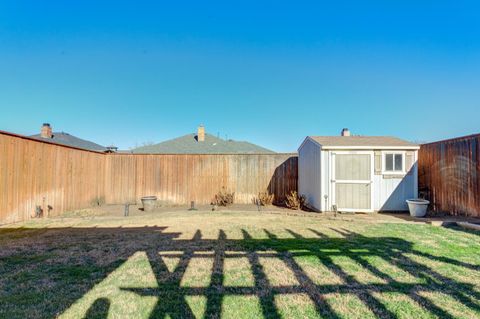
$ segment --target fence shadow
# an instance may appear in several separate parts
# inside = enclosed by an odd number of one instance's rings
[[[84,318],[87,319],[93,319],[93,318],[97,319],[108,318],[108,316],[110,305],[110,300],[107,298],[99,298],[95,300],[95,301],[87,311],[87,312]]]
[[[243,238],[229,239],[224,231],[220,230],[217,239],[204,239],[199,229],[191,239],[182,239],[179,233],[167,233],[165,227],[147,227],[125,228],[108,228],[0,229],[0,239],[4,244],[7,239],[14,241],[15,245],[6,245],[1,255],[0,274],[0,286],[5,287],[8,295],[0,294],[0,313],[8,317],[28,317],[32,309],[41,309],[40,317],[54,317],[67,309],[137,252],[145,252],[156,281],[156,288],[119,286],[120,290],[134,293],[139,296],[151,296],[159,298],[150,315],[151,318],[194,318],[195,314],[187,301],[188,296],[200,296],[206,298],[204,318],[220,318],[225,297],[237,297],[252,296],[258,298],[263,318],[280,318],[281,314],[275,297],[299,294],[307,295],[317,314],[330,318],[339,318],[343,315],[335,310],[325,296],[332,293],[355,295],[376,317],[389,318],[398,317],[378,297],[378,293],[400,293],[420,305],[431,314],[444,318],[455,317],[423,295],[439,291],[450,296],[474,312],[480,312],[480,293],[474,285],[454,280],[417,261],[415,257],[456,266],[471,271],[480,272],[480,266],[445,257],[434,256],[414,249],[411,242],[393,237],[368,237],[340,228],[331,228],[338,236],[333,237],[311,228],[311,238],[287,229],[290,238],[281,238],[266,228],[264,238],[255,238],[245,229],[241,230]],[[246,258],[253,277],[253,285],[225,285],[225,263],[236,258]],[[210,282],[207,286],[186,286],[181,284],[188,268],[196,266],[198,261],[203,259],[211,261]],[[312,258],[340,280],[336,283],[317,283],[298,260],[306,257]],[[270,261],[274,263],[281,262],[289,273],[293,274],[296,283],[274,283],[266,266]],[[356,272],[368,272],[379,278],[379,282],[365,283],[335,261],[339,257],[347,259],[361,267]],[[84,317],[106,318],[112,301],[103,297],[93,302]],[[372,256],[398,268],[416,280],[412,283],[400,280],[385,269],[368,261]],[[167,252],[169,257],[179,260],[175,267],[170,269],[163,258]],[[40,293],[41,297],[33,298],[32,291]],[[20,278],[28,273],[27,281],[22,282]],[[30,295],[31,299],[20,299]]]

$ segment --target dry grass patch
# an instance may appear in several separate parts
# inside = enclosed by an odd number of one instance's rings
[[[308,256],[306,257],[295,257],[294,259],[299,265],[306,274],[315,284],[320,285],[338,285],[343,283],[342,279],[337,275],[328,267],[322,263],[320,259],[316,256]]]
[[[247,257],[228,257],[228,253],[224,265],[224,282],[223,282],[225,286],[242,287],[253,287],[255,284],[254,278],[252,272],[251,265]]]
[[[207,298],[204,296],[186,296],[186,301],[191,311],[195,318],[204,318],[207,301]]]
[[[399,283],[408,283],[413,284],[422,282],[422,280],[416,277],[412,274],[402,269],[397,265],[395,265],[395,260],[386,260],[385,258],[377,256],[367,256],[369,255],[358,258],[366,263],[374,269],[378,270],[380,273],[385,275],[385,277],[390,279]]]
[[[343,256],[332,256],[331,259],[336,266],[335,270],[339,273],[340,276],[350,279],[350,278],[359,283],[368,285],[371,284],[385,284],[386,280],[376,275],[368,268],[361,264],[356,260],[353,259],[349,256]],[[377,269],[376,267],[372,267],[373,269]]]
[[[259,259],[262,266],[265,274],[271,286],[299,285],[298,281],[295,277],[294,273],[287,265],[282,259],[274,257],[260,257]]]
[[[224,296],[221,309],[221,317],[226,319],[253,318],[263,318],[262,309],[260,301],[258,297],[254,296]]]
[[[403,294],[399,293],[378,293],[374,292],[372,295],[379,300],[382,304],[386,306],[386,309],[396,316],[396,318],[401,319],[421,318],[428,319],[432,319],[437,317],[434,314],[429,312],[419,304],[415,301],[408,295]]]
[[[180,285],[182,287],[208,287],[210,283],[212,272],[213,262],[214,262],[212,253],[206,253],[204,257],[195,257],[191,259],[185,272],[182,278]]]
[[[437,280],[442,277],[444,278],[448,278],[455,281],[467,284],[473,284],[480,288],[480,277],[479,270],[475,270],[463,267],[459,265],[454,265],[436,260],[433,260],[427,257],[414,254],[405,254],[408,260],[422,266],[422,270],[421,275],[427,276],[433,280]],[[478,265],[478,269],[480,269],[480,265]]]
[[[170,273],[174,272],[174,271],[179,264],[181,258],[177,256],[182,256],[184,252],[180,251],[167,251],[159,253],[160,257]]]
[[[423,291],[418,293],[422,297],[429,301],[433,306],[438,308],[444,311],[444,314],[449,315],[455,318],[465,318],[463,319],[479,318],[479,313],[474,311],[470,308],[457,299],[448,294],[440,292],[429,292]],[[475,301],[471,300],[471,301],[476,303],[478,308],[478,300]],[[432,307],[428,304],[425,304],[426,307]],[[442,315],[442,312],[439,313]]]
[[[325,299],[334,312],[341,314],[341,317],[346,318],[360,318],[364,319],[371,318],[376,318],[372,310],[361,301],[358,296],[348,293],[333,293],[325,295]]]
[[[275,296],[275,304],[282,318],[321,318],[320,314],[317,313],[315,306],[313,302],[307,294],[290,294],[288,295],[279,295]]]

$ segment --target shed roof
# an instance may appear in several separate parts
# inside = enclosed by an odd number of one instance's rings
[[[369,148],[393,148],[418,149],[420,145],[413,143],[395,137],[387,136],[308,136],[313,140],[319,144],[324,148],[360,148],[364,149]]]

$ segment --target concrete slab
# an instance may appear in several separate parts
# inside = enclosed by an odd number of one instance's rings
[[[479,224],[475,224],[467,222],[458,222],[457,224],[462,227],[468,229],[479,231],[480,231],[480,226]]]

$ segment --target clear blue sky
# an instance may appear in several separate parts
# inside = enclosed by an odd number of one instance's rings
[[[240,140],[247,140],[278,151],[294,151],[306,135],[337,135],[344,126],[357,135],[393,135],[415,141],[427,141],[480,132],[480,6],[477,1],[332,1],[328,4],[317,1],[162,1],[1,1],[0,5],[0,129],[23,134],[37,133],[42,122],[50,122],[55,129],[103,144],[113,143],[123,148],[150,141],[156,142],[193,132],[200,123],[205,124],[207,132]]]

